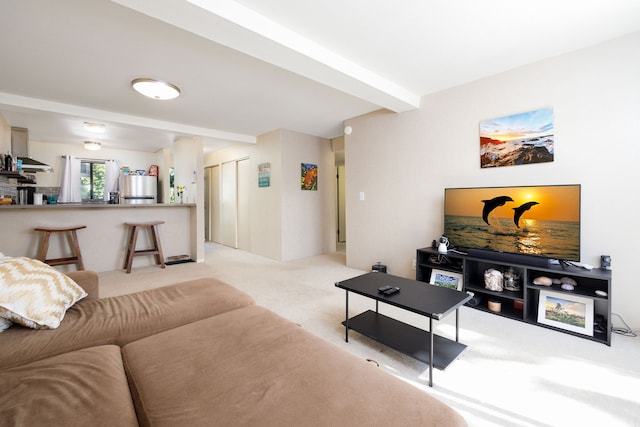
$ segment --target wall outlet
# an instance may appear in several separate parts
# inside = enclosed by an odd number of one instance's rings
[[[413,259],[412,262],[412,268],[415,269],[416,269],[416,259]]]

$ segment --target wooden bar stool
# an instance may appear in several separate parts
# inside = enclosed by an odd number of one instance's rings
[[[160,240],[157,226],[164,223],[164,221],[151,221],[153,222],[135,223],[125,223],[125,225],[131,227],[130,237],[127,249],[127,254],[125,258],[124,268],[126,269],[126,273],[130,273],[134,256],[145,255],[155,255],[157,264],[161,265],[161,268],[165,268],[165,264],[160,242]],[[153,248],[141,250],[136,250],[136,243],[139,230],[144,227],[151,229],[151,235],[153,243]]]
[[[76,268],[79,270],[84,270],[84,266],[79,244],[76,231],[80,229],[86,228],[86,225],[78,225],[80,226],[60,227],[37,227],[33,230],[45,232],[38,258],[41,261],[51,266],[65,265],[70,264],[76,264]],[[52,233],[66,233],[68,232],[71,238],[71,241],[73,256],[49,259],[46,258],[49,246],[50,237]]]

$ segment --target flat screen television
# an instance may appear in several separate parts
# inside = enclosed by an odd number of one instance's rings
[[[450,245],[461,251],[479,250],[548,258],[564,261],[580,261],[580,238],[581,186],[577,184],[571,185],[518,186],[514,187],[454,188],[445,188],[444,219],[444,236],[448,238]]]

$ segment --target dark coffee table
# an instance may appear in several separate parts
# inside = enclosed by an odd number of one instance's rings
[[[373,272],[335,283],[336,287],[346,290],[346,319],[342,323],[345,327],[345,339],[348,343],[348,331],[352,329],[370,338],[429,365],[429,386],[433,386],[433,367],[444,370],[467,346],[459,342],[458,308],[472,298],[466,293],[384,273]],[[382,302],[425,316],[429,318],[429,331],[423,330],[383,315],[378,312],[378,302]],[[349,319],[349,291],[376,300],[375,311],[369,310]],[[456,332],[455,341],[433,333],[433,320],[440,320],[455,311],[456,315]],[[378,288],[385,285],[397,286],[401,291],[388,296],[378,292]]]

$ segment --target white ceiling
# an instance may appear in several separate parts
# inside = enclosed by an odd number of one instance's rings
[[[341,135],[343,120],[382,108],[400,112],[418,108],[421,96],[640,30],[640,0],[403,0],[395,2],[379,0],[113,0],[4,0],[0,1],[0,112],[12,126],[28,127],[32,140],[81,144],[85,139],[96,139],[109,148],[153,151],[170,146],[180,136],[202,135],[208,152],[236,143],[251,143],[262,133],[282,128],[328,138]],[[181,97],[168,101],[153,101],[132,91],[130,81],[141,76],[169,81],[181,87]],[[85,120],[107,123],[107,132],[97,138],[83,130]]]

